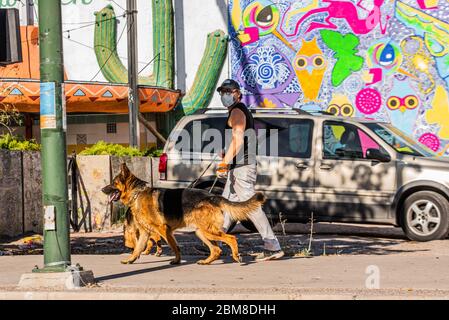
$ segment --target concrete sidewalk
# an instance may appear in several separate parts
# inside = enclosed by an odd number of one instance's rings
[[[48,291],[37,288],[31,292],[21,291],[16,287],[22,274],[31,272],[35,265],[43,266],[43,257],[39,255],[0,255],[0,299],[215,299],[410,299],[449,299],[449,240],[423,243],[405,241],[401,231],[396,228],[320,224],[316,226],[311,249],[312,257],[305,257],[304,250],[310,245],[307,225],[287,224],[287,235],[277,234],[288,255],[284,260],[255,264],[249,253],[262,251],[263,243],[258,234],[244,233],[238,234],[239,247],[244,256],[244,265],[234,264],[228,255],[210,266],[196,266],[196,261],[203,258],[195,248],[201,242],[191,233],[178,233],[177,237],[184,260],[180,266],[172,266],[168,264],[172,257],[165,255],[161,257],[143,256],[135,265],[121,265],[119,261],[126,256],[121,234],[100,234],[72,235],[72,251],[81,254],[72,256],[72,264],[80,263],[85,269],[93,271],[98,283],[95,287],[72,291]],[[27,249],[21,250],[19,245],[3,243],[3,252],[17,254],[29,253]],[[164,254],[171,254],[169,249],[164,245]]]
[[[340,299],[417,298],[421,299],[434,298],[449,299],[449,255],[435,255],[430,252],[409,254],[385,255],[325,256],[310,258],[289,258],[284,260],[257,264],[249,261],[251,257],[246,257],[247,263],[242,265],[232,263],[228,258],[209,266],[198,266],[194,262],[201,257],[185,257],[182,265],[173,267],[169,265],[170,257],[144,257],[133,265],[121,265],[119,262],[125,255],[73,256],[73,262],[93,271],[98,282],[98,286],[75,291],[53,292],[37,289],[32,292],[22,292],[15,287],[23,273],[30,272],[34,265],[42,265],[42,256],[24,256],[0,257],[0,299],[236,299]],[[373,266],[379,270],[379,290],[367,290],[367,280],[373,270]]]

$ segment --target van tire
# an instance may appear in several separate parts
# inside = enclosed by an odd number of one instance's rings
[[[401,226],[407,238],[413,241],[418,241],[422,242],[445,239],[448,235],[449,231],[449,202],[445,197],[438,193],[431,191],[419,191],[411,195],[405,200],[400,213],[401,215]]]

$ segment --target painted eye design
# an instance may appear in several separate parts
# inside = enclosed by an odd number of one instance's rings
[[[405,99],[405,106],[409,109],[414,109],[419,106],[419,101],[417,97],[415,96],[407,96]]]
[[[262,27],[267,27],[271,25],[273,21],[274,17],[274,13],[273,10],[272,5],[271,5],[264,7],[257,15],[255,23]]]
[[[339,115],[340,111],[339,107],[336,105],[331,105],[327,110],[327,112],[333,114],[337,116]]]
[[[322,68],[324,65],[324,60],[322,56],[318,56],[313,59],[313,65],[318,68]]]
[[[387,44],[380,54],[380,58],[379,59],[380,65],[385,66],[389,66],[394,63],[396,56],[395,50],[391,44]]]
[[[296,64],[299,69],[303,69],[307,67],[307,59],[304,58],[304,57],[300,57],[296,60]]]
[[[399,98],[397,97],[390,97],[387,102],[387,107],[392,110],[396,110],[400,108],[401,104],[401,102]]]
[[[342,116],[347,117],[351,117],[353,116],[355,111],[353,107],[351,105],[347,104],[346,104],[341,107],[340,111],[342,115]]]

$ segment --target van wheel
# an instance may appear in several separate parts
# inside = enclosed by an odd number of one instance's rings
[[[448,218],[449,210],[449,203],[443,196],[435,192],[429,191],[421,191],[413,194],[406,199],[403,206],[401,221],[402,227],[407,237],[411,240],[424,242],[425,241],[439,240],[447,237],[449,230],[449,222]]]

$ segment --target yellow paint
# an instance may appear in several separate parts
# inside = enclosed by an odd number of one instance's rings
[[[440,126],[440,130],[438,134],[440,138],[445,140],[449,138],[449,95],[445,88],[441,85],[438,85],[435,91],[435,94],[432,105],[434,107],[426,112],[426,121],[430,124],[437,124]]]
[[[272,34],[282,41],[285,45],[286,45],[291,49],[294,51],[296,51],[295,49],[290,42],[287,41],[284,36],[282,36],[275,28],[272,32]]]
[[[362,73],[362,80],[366,83],[372,83],[374,78],[374,75],[368,70],[364,70]],[[372,64],[370,60],[370,59],[368,59],[369,63],[370,68]]]
[[[262,108],[275,108],[277,107],[276,104],[275,104],[270,100],[268,98],[264,98],[263,102],[259,105]]]
[[[245,43],[250,41],[251,39],[250,40],[250,35],[245,33],[239,33],[239,35],[237,37],[241,43]]]
[[[345,132],[345,127],[343,126],[338,126],[334,125],[333,127],[332,125],[332,130],[334,135],[336,139],[340,141],[344,132]]]
[[[293,62],[293,66],[299,82],[304,93],[304,101],[316,101],[318,97],[319,93],[323,80],[327,65],[327,63],[323,54],[317,43],[317,39],[315,38],[310,41],[304,41]],[[314,68],[310,72],[305,68],[300,68],[298,64],[298,60],[302,57],[311,58],[319,56],[322,60],[323,63],[322,67],[308,66]],[[306,63],[309,65],[309,62]]]
[[[332,99],[329,103],[329,107],[327,111],[332,113],[332,108],[338,108],[339,110],[339,114],[346,117],[354,117],[355,115],[355,110],[353,105],[349,98],[346,95],[342,94],[334,94]],[[348,107],[350,107],[352,111],[351,112],[350,114],[343,114],[342,110],[343,106]]]
[[[298,14],[301,14],[306,13],[312,9],[320,7],[319,6],[319,0],[313,0],[311,4],[307,6],[298,8],[287,13],[286,16],[287,25],[289,26],[289,23],[292,18]]]
[[[241,7],[240,0],[234,0],[233,3],[233,7],[231,15],[231,19],[234,30],[238,31],[240,29],[242,22],[242,12]]]

